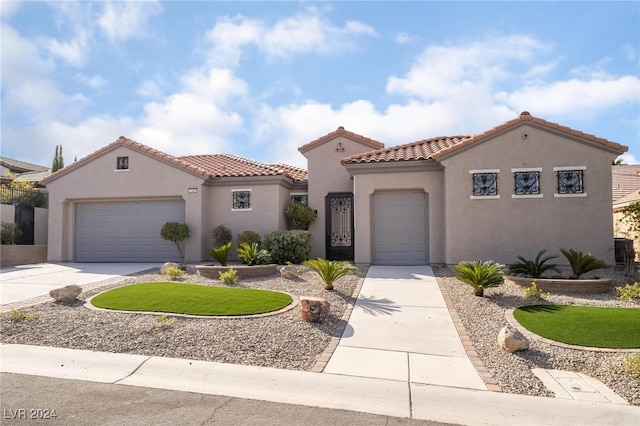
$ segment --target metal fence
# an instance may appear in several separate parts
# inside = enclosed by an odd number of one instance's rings
[[[3,184],[0,190],[0,204],[7,204],[17,206],[26,206],[42,208],[48,208],[48,202],[49,198],[47,190],[38,188],[26,189],[22,189],[12,188]]]

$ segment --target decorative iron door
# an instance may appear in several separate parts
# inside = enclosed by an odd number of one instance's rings
[[[327,260],[342,260],[354,261],[354,238],[353,215],[353,193],[331,193],[326,196],[326,256]]]
[[[14,221],[22,233],[22,235],[16,243],[20,245],[34,245],[35,224],[34,215],[35,212],[34,207],[26,205],[15,205],[15,212]]]

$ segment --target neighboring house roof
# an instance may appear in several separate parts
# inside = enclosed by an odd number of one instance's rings
[[[11,159],[6,157],[0,157],[0,166],[2,166],[3,176],[5,172],[5,168],[14,173],[21,173],[37,171],[45,171],[49,170],[49,168],[25,162],[18,160]]]
[[[402,161],[425,160],[436,160],[484,140],[496,134],[512,128],[526,122],[536,124],[540,126],[594,143],[613,152],[622,153],[627,151],[628,147],[598,137],[538,118],[531,116],[529,112],[524,111],[516,118],[477,135],[469,136],[442,137],[423,140],[405,145],[358,154],[342,159],[343,164]]]
[[[614,209],[623,207],[637,201],[640,201],[640,190],[634,190],[626,195],[614,201],[613,204]]]
[[[614,202],[635,190],[640,189],[640,165],[627,165],[621,164],[621,165],[612,165],[612,196]]]
[[[195,155],[180,157],[181,160],[192,164],[208,172],[211,177],[236,177],[259,176],[285,176],[295,181],[304,181],[307,177],[306,171],[292,166],[280,164],[272,165],[227,154],[215,154],[211,155]]]
[[[227,154],[211,155],[200,155],[180,157],[175,157],[150,147],[121,136],[118,140],[71,164],[61,169],[42,180],[41,184],[47,184],[56,179],[104,154],[109,152],[119,147],[124,146],[183,170],[206,179],[217,177],[236,176],[269,176],[284,175],[295,181],[306,180],[306,171],[292,166],[278,165],[269,165]]]
[[[17,177],[14,181],[17,182],[30,182],[39,183],[43,179],[47,177],[51,174],[51,171],[47,169],[46,171],[39,171],[24,173]]]
[[[342,136],[369,146],[373,149],[381,149],[385,147],[383,143],[346,130],[341,126],[335,131],[331,132],[324,136],[310,142],[298,148],[299,152],[304,153],[313,148],[331,140],[337,137]]]

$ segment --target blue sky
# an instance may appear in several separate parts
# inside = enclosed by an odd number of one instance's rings
[[[625,164],[640,162],[640,2],[212,2],[98,1],[14,2],[0,1],[1,20],[2,156],[50,166],[57,145],[62,145],[66,165],[124,136],[174,155],[229,153],[269,163],[285,162],[303,167],[307,164],[296,148],[341,126],[391,146],[437,136],[480,133],[518,116],[521,111],[626,145]]]

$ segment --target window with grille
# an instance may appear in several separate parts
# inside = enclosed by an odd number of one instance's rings
[[[251,205],[250,201],[251,191],[249,190],[232,190],[232,210],[247,210],[251,209]]]

